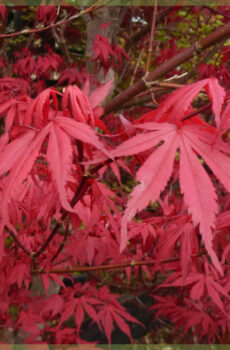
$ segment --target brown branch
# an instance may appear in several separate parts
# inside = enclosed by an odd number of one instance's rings
[[[79,185],[77,190],[70,203],[71,207],[74,207],[75,205],[82,197],[86,192],[88,190],[89,184],[88,179],[89,181],[89,177],[83,177],[81,182]],[[47,247],[57,233],[60,227],[61,227],[61,223],[59,221],[55,226],[46,240],[36,253],[34,254],[34,258],[36,258],[45,251]],[[68,213],[69,212],[65,210],[60,219],[62,221],[64,221]]]
[[[117,80],[114,84],[114,91],[116,91],[116,87],[117,88],[119,84],[123,79],[130,64],[130,61],[127,61],[125,64],[123,69]]]
[[[127,109],[126,108],[134,107],[142,105],[147,102],[152,101],[153,101],[152,96],[150,92],[154,93],[154,95],[157,98],[167,93],[169,93],[168,89],[175,89],[180,88],[184,86],[184,84],[168,83],[164,82],[160,82],[156,84],[153,84],[157,86],[142,92],[129,101],[125,102],[122,106],[121,108]],[[154,103],[152,105],[153,108],[155,108],[159,105]]]
[[[34,41],[35,33],[30,33],[29,38],[28,36],[27,40],[25,44],[25,47],[29,49],[29,48],[33,42]]]
[[[148,24],[147,25],[130,37],[130,38],[127,42],[126,47],[125,45],[125,50],[127,50],[132,42],[136,42],[140,40],[143,36],[147,34],[151,28],[151,26],[152,25]]]
[[[139,41],[140,39],[150,31],[152,25],[148,24],[147,25],[137,32],[131,36],[129,40],[128,40],[126,45],[125,48],[126,52],[129,47],[131,43]],[[158,23],[171,11],[171,7],[169,7],[167,8],[162,10],[158,12],[157,19],[156,17],[156,22]]]
[[[190,119],[194,116],[199,114],[209,109],[212,105],[212,103],[211,102],[207,103],[207,104],[192,112],[180,120],[183,121]]]
[[[58,222],[53,229],[47,239],[44,243],[33,256],[34,258],[35,259],[46,250],[47,247],[53,238],[57,233],[60,227],[61,227],[61,223],[59,222]],[[67,211],[66,210],[62,216],[61,215],[61,220],[63,220],[65,219],[67,215]]]
[[[108,164],[114,160],[110,159],[109,159],[103,163],[96,166],[92,169],[91,168],[90,175],[88,176],[84,176],[81,181],[74,196],[73,197],[69,205],[73,208],[81,198],[82,198],[89,188],[90,184],[90,178],[101,168],[106,164]],[[61,223],[57,223],[46,240],[36,253],[32,257],[36,258],[45,251],[47,247],[54,237],[58,232],[59,228],[61,227]],[[62,221],[64,221],[68,214],[68,211],[64,210],[64,211],[60,219]]]
[[[56,29],[59,29],[60,35],[60,43],[61,49],[65,58],[66,58],[68,64],[70,67],[73,62],[72,58],[70,56],[66,41],[64,34],[65,25],[64,27],[63,25]]]
[[[143,105],[144,104],[148,102],[152,101],[152,108],[157,108],[158,106],[158,104],[153,103],[152,96],[150,93],[149,89],[145,94],[138,96],[135,97],[131,100],[125,103],[122,107],[125,108],[125,109]],[[157,98],[163,95],[167,92],[169,92],[164,89],[161,88],[157,89],[153,89],[154,94]]]
[[[148,51],[147,57],[146,68],[146,74],[150,73],[149,72],[150,64],[152,53],[152,49],[154,37],[154,34],[156,25],[157,7],[157,0],[155,0],[154,10],[153,13],[151,29],[150,35],[150,39]]]
[[[52,269],[48,272],[50,273],[63,274],[71,274],[77,272],[87,272],[103,270],[118,269],[126,267],[131,267],[147,265],[153,265],[157,262],[154,260],[144,260],[140,261],[131,261],[122,263],[105,265],[92,266],[82,267],[78,266],[71,269],[59,268],[61,269]],[[170,258],[162,261],[159,263],[168,263],[181,260],[179,258],[173,257],[175,258]],[[46,273],[43,269],[40,273]],[[36,272],[38,271],[33,271]]]
[[[31,254],[26,248],[20,241],[15,234],[11,231],[9,231],[9,233],[14,240],[17,245],[29,256],[31,256]]]
[[[60,245],[55,255],[52,257],[51,262],[52,263],[58,256],[61,252],[65,245],[68,237],[69,231],[69,224],[67,224],[67,225],[64,237],[61,244]]]
[[[62,25],[58,28],[52,28],[52,34],[54,38],[59,46],[66,61],[70,67],[73,61],[71,57],[70,56],[66,42],[64,35],[64,25]]]
[[[149,73],[145,79],[146,82],[156,81],[164,76],[173,69],[184,62],[191,58],[195,54],[199,54],[203,50],[217,43],[225,37],[230,34],[230,23],[220,27],[215,31],[204,38],[200,40],[171,58],[160,65],[153,71]],[[141,79],[132,86],[129,87],[117,96],[108,102],[104,107],[104,114],[106,114],[119,109],[121,105],[132,98],[145,89],[146,84],[143,79]]]
[[[227,19],[230,19],[230,17],[222,12],[221,12],[216,9],[212,8],[208,6],[203,5],[202,7],[208,9],[209,11],[222,16]]]
[[[17,36],[22,35],[26,35],[32,33],[37,33],[66,24],[72,21],[73,20],[78,18],[86,14],[86,13],[90,13],[94,11],[98,8],[99,4],[104,0],[98,0],[93,5],[86,9],[81,11],[77,14],[70,17],[51,24],[47,26],[41,28],[31,29],[24,29],[21,31],[13,33],[3,34],[0,35],[0,38],[8,38]]]
[[[132,85],[134,82],[136,75],[137,72],[142,59],[143,54],[144,52],[144,48],[142,48],[139,53],[138,56],[135,67],[133,71],[133,74],[130,81],[130,85]]]
[[[78,140],[76,140],[76,144],[78,152],[78,162],[79,162],[82,173],[83,173],[84,169],[84,168],[83,164],[81,164],[83,160],[83,145],[82,141]]]
[[[173,83],[174,79],[170,80],[172,82],[165,82],[163,81],[153,85],[168,88],[178,88],[183,87],[185,82],[188,81],[199,72],[198,71],[197,69],[201,63],[207,63],[218,51],[223,45],[227,39],[228,38],[224,38],[224,39],[217,43],[216,44],[195,67],[186,75],[182,75],[181,77],[175,78],[175,81],[181,82],[179,84],[177,83]],[[149,89],[139,94],[138,95],[121,106],[121,108],[127,108],[132,107],[138,105],[143,105],[143,103],[148,102],[152,100]],[[157,96],[158,97],[166,93],[167,93],[167,91],[153,87],[152,90],[157,92],[155,92]]]
[[[77,190],[70,203],[71,207],[75,207],[74,206],[82,197],[86,192],[89,186],[88,179],[89,181],[89,177],[83,177],[83,178]],[[36,253],[34,254],[34,258],[36,258],[44,252],[49,244],[57,233],[58,233],[59,228],[61,227],[61,223],[59,221],[55,226],[46,240]],[[62,221],[64,221],[67,216],[68,212],[68,211],[65,210],[60,219]]]

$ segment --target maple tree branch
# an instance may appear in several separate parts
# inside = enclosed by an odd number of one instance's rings
[[[125,51],[127,51],[132,43],[139,41],[140,39],[150,31],[151,27],[151,25],[150,24],[146,24],[142,29],[137,32],[133,34],[127,42],[125,46]],[[163,17],[167,16],[167,15],[171,10],[170,6],[169,8],[164,9],[158,12],[156,20],[156,24],[157,23],[161,21]]]
[[[114,87],[114,91],[116,91],[116,89],[121,81],[122,81],[125,75],[130,64],[130,63],[128,60],[125,64],[123,69],[117,81],[115,82]]]
[[[44,243],[38,250],[35,254],[34,252],[33,258],[35,259],[46,250],[47,247],[53,238],[57,233],[60,227],[61,227],[61,223],[59,222],[58,222],[53,229],[48,237]],[[68,212],[66,210],[63,215],[62,213],[61,220],[64,220],[66,217]]]
[[[184,121],[190,119],[194,116],[203,112],[209,109],[212,105],[211,101],[210,103],[209,101],[208,103],[196,110],[192,112],[186,116],[181,119],[181,121]]]
[[[67,225],[64,237],[56,253],[52,258],[51,261],[52,262],[56,259],[64,247],[68,237],[69,231],[69,225]]]
[[[209,10],[209,11],[222,16],[225,18],[230,19],[230,17],[227,15],[221,12],[216,9],[212,8],[208,6],[203,5],[202,7],[205,9],[205,8]]]
[[[151,92],[152,91],[157,98],[169,92],[165,89],[175,89],[180,88],[184,86],[184,84],[180,84],[163,82],[160,82],[156,84],[153,84],[157,86],[149,89],[142,92],[129,101],[125,102],[122,106],[122,108],[129,108],[134,107],[138,105],[142,105],[147,102],[152,101],[152,97]],[[157,107],[158,105],[153,103],[152,107]]]
[[[135,98],[130,101],[126,102],[123,106],[125,108],[130,108],[138,106],[141,106],[147,102],[148,102],[152,101],[152,97],[149,90],[148,89],[147,93],[139,97],[139,96]],[[152,104],[153,109],[154,108],[156,108],[159,106],[155,104]],[[162,94],[165,94],[165,90],[158,90],[164,93]],[[160,95],[157,94],[157,97],[161,96]]]
[[[136,75],[137,72],[142,59],[143,53],[144,53],[144,49],[143,47],[140,51],[140,52],[137,59],[135,67],[133,71],[133,74],[130,81],[130,85],[132,85],[134,82]]]
[[[79,12],[79,13],[68,18],[66,18],[57,22],[41,28],[29,29],[24,29],[18,32],[11,33],[5,34],[0,34],[0,38],[9,38],[21,35],[24,35],[32,33],[37,33],[54,28],[68,23],[75,19],[79,18],[84,15],[88,13],[91,13],[97,9],[99,5],[103,0],[97,0],[93,5],[86,9]]]
[[[84,195],[87,191],[90,185],[90,180],[92,175],[93,175],[101,168],[106,164],[107,164],[113,161],[112,159],[109,159],[104,162],[103,163],[96,166],[90,171],[90,175],[86,176],[83,177],[79,185],[75,194],[70,202],[70,206],[73,208],[77,203]],[[57,233],[60,227],[61,227],[61,223],[59,221],[55,226],[46,240],[36,253],[34,253],[33,258],[36,258],[45,251],[47,247]],[[60,219],[62,221],[64,221],[68,214],[68,211],[64,210],[64,211]]]
[[[228,38],[224,38],[213,47],[205,56],[195,67],[195,68],[186,75],[182,75],[181,77],[177,77],[176,80],[177,81],[179,80],[180,84],[171,82],[171,83],[166,82],[162,81],[158,83],[154,84],[155,85],[160,87],[171,88],[179,88],[183,86],[186,78],[187,82],[190,79],[196,74],[197,74],[198,70],[197,69],[201,63],[207,63],[223,45],[227,39]],[[128,108],[133,107],[137,105],[143,105],[143,103],[148,102],[152,100],[152,96],[150,95],[150,91],[149,89],[145,91],[144,91],[137,95],[132,99],[126,102],[122,105],[122,108]],[[163,95],[161,94],[165,94],[165,90],[158,88],[153,87],[152,90],[157,92],[156,93],[157,97]]]
[[[73,61],[72,58],[71,58],[67,47],[66,42],[64,35],[64,25],[62,25],[58,28],[52,28],[52,34],[53,36],[60,48],[64,57],[65,57],[66,61],[67,62],[70,67]],[[59,34],[56,32],[59,31]]]
[[[157,0],[155,0],[154,9],[153,13],[151,29],[150,36],[149,46],[147,55],[146,70],[146,74],[150,73],[149,72],[150,64],[152,53],[152,49],[154,37],[154,34],[156,25],[157,7]]]
[[[84,176],[86,177],[83,177],[81,182],[79,185],[77,190],[70,203],[71,207],[74,207],[77,202],[81,199],[88,189],[89,185],[89,176]],[[53,229],[48,237],[44,243],[34,255],[34,258],[36,258],[45,251],[47,247],[57,233],[60,227],[61,227],[61,223],[59,222],[58,222]],[[69,212],[65,210],[62,215],[60,219],[62,221],[64,221],[68,213]]]
[[[15,232],[13,232],[9,230],[9,233],[14,240],[21,249],[29,256],[31,256],[31,254],[26,248],[20,241],[14,233]]]
[[[145,78],[146,82],[154,82],[161,78],[166,74],[179,65],[185,62],[192,57],[194,54],[198,54],[205,49],[217,43],[225,37],[230,34],[230,23],[220,27],[216,30],[205,37],[196,42],[188,48],[185,49],[164,62],[151,72]],[[129,100],[145,89],[146,83],[141,79],[133,85],[129,87],[104,105],[104,115],[116,110],[120,108],[122,104]]]
[[[83,177],[81,182],[79,185],[77,190],[70,203],[71,207],[75,207],[74,206],[82,197],[86,192],[89,186],[89,181],[88,183],[89,178],[88,175],[87,177]],[[36,258],[45,251],[47,247],[57,233],[60,227],[61,227],[61,223],[59,221],[55,226],[46,240],[36,253],[34,254],[34,258]],[[62,215],[60,219],[61,221],[65,220],[66,217],[68,213],[69,212],[65,210]]]
[[[129,40],[127,42],[125,46],[125,51],[127,51],[130,47],[131,43],[135,42],[139,40],[145,35],[148,33],[151,28],[151,25],[150,24],[146,24],[145,27],[144,27],[140,30],[131,36]]]
[[[103,270],[116,269],[127,267],[131,267],[147,265],[153,265],[157,262],[154,260],[143,260],[141,261],[132,261],[115,264],[101,265],[93,266],[79,267],[81,266],[74,267],[71,269],[62,268],[58,269],[52,269],[48,272],[51,273],[62,274],[80,272],[87,272]],[[159,263],[168,263],[176,261],[179,261],[180,259],[176,257],[172,258],[171,258],[163,260]],[[40,273],[46,273],[43,269]],[[38,271],[33,271],[36,272]]]
[[[154,87],[147,90],[139,94],[133,99],[130,101],[126,102],[123,106],[123,108],[129,108],[134,107],[137,105],[143,105],[143,104],[152,100],[152,96],[150,95],[151,91],[158,97],[162,96],[163,95],[167,92],[166,88],[171,89],[176,89],[185,86],[185,84],[181,84],[162,82],[158,82],[160,83],[153,84],[160,87]],[[182,121],[190,118],[195,115],[200,113],[207,109],[203,107],[202,108],[198,110],[191,113],[187,116],[186,115],[184,120],[183,118]],[[158,107],[154,103],[153,107]]]
[[[75,207],[74,206],[82,197],[86,192],[88,190],[89,184],[88,179],[89,181],[89,177],[83,177],[83,178],[80,184],[79,185],[77,190],[70,203],[71,207]],[[44,243],[34,255],[34,258],[36,258],[45,251],[47,247],[57,233],[59,228],[61,227],[61,223],[59,222],[58,222],[53,229],[48,237]],[[68,213],[69,212],[65,210],[60,219],[61,221],[65,220],[66,217]]]
[[[80,163],[83,161],[83,143],[81,141],[77,140],[76,139],[76,144],[78,152],[78,157],[80,165],[82,172],[83,174],[84,168],[83,164]]]
[[[25,46],[28,50],[29,48],[33,42],[34,41],[35,33],[30,33],[29,37],[28,37],[26,42],[25,45]]]

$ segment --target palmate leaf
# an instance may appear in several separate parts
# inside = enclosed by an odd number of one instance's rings
[[[125,156],[139,153],[154,147],[156,148],[140,168],[137,173],[137,179],[140,183],[134,190],[128,204],[122,221],[121,240],[121,251],[125,248],[127,241],[127,225],[129,220],[139,211],[145,208],[149,201],[156,201],[166,186],[172,172],[174,158],[176,150],[180,148],[180,166],[179,177],[181,190],[184,195],[184,200],[195,226],[199,224],[201,234],[207,250],[216,268],[222,273],[220,264],[212,247],[212,230],[215,226],[216,215],[218,211],[217,198],[214,186],[197,156],[200,155],[226,189],[230,192],[230,161],[227,155],[230,151],[230,147],[216,137],[216,129],[203,121],[200,117],[195,117],[194,122],[190,121],[188,125],[182,121],[188,112],[192,101],[199,92],[204,88],[212,101],[212,106],[217,127],[221,125],[220,116],[225,94],[224,90],[215,78],[211,78],[188,85],[176,91],[154,111],[139,119],[151,121],[151,113],[153,122],[149,122],[142,124],[135,124],[136,128],[142,129],[146,132],[135,136],[118,146],[113,155],[118,156]]]
[[[218,211],[217,196],[213,185],[208,175],[205,171],[200,161],[194,153],[188,138],[181,132],[180,153],[180,183],[181,189],[184,194],[184,201],[188,206],[191,213],[194,225],[200,224],[200,229],[204,243],[208,252],[212,258],[214,264],[217,266],[218,262],[215,254],[213,254],[212,245],[212,228],[215,224],[215,217]]]
[[[114,322],[116,322],[121,331],[125,333],[131,340],[131,334],[129,326],[127,322],[131,322],[136,323],[144,327],[143,324],[127,312],[125,308],[116,300],[117,295],[110,292],[107,287],[102,287],[98,290],[97,295],[98,299],[103,303],[98,306],[98,311],[97,315],[101,325],[104,330],[106,336],[108,339],[110,345],[111,343],[111,337],[114,327]]]
[[[225,297],[229,301],[229,296],[225,286],[221,284],[220,280],[216,280],[214,275],[212,273],[209,268],[204,274],[197,272],[192,272],[186,276],[181,276],[180,272],[173,273],[161,286],[164,287],[174,286],[177,287],[183,287],[186,285],[192,285],[190,292],[191,299],[196,300],[200,300],[207,291],[208,295],[226,316],[226,310],[224,309],[224,305],[220,297]],[[206,267],[208,262],[205,262]]]
[[[118,156],[131,154],[140,152],[150,148],[163,141],[163,144],[158,147],[149,157],[140,168],[137,174],[137,180],[141,183],[133,190],[132,197],[128,202],[127,207],[122,221],[121,242],[121,250],[124,249],[127,243],[127,225],[129,220],[139,211],[145,208],[150,200],[154,202],[158,199],[160,194],[166,186],[172,172],[174,157],[178,147],[180,150],[180,169],[179,174],[181,190],[184,195],[184,200],[192,217],[194,225],[199,225],[201,234],[207,250],[215,266],[220,273],[222,270],[220,264],[212,247],[212,230],[215,226],[216,215],[218,211],[217,198],[214,187],[208,175],[205,171],[202,164],[198,158],[197,153],[202,157],[225,188],[230,192],[230,158],[224,153],[215,148],[215,136],[209,136],[213,138],[212,146],[199,137],[199,129],[196,134],[196,128],[192,125],[185,125],[179,128],[172,124],[170,128],[168,123],[161,123],[159,127],[162,131],[156,130],[156,123],[146,123],[146,130],[153,129],[157,131],[152,131],[135,136],[122,144],[116,150],[115,155]],[[229,146],[226,144],[226,154],[230,151]],[[140,127],[145,129],[145,123]]]
[[[1,206],[0,210],[1,222],[1,229],[5,225],[16,234],[15,228],[10,221],[9,209],[11,201],[20,190],[21,186],[31,171],[36,162],[43,144],[46,139],[48,143],[46,154],[46,158],[49,164],[49,168],[60,199],[61,204],[67,211],[73,211],[67,198],[67,192],[65,188],[69,174],[70,176],[73,159],[72,154],[72,139],[77,139],[85,143],[92,145],[109,155],[93,129],[83,123],[63,117],[58,117],[49,123],[40,131],[29,130],[19,135],[17,139],[5,146],[0,156],[0,175],[4,175],[9,170],[9,174],[4,178],[4,186],[1,195]]]
[[[94,118],[93,114],[92,109],[84,93],[83,94],[77,86],[68,86],[65,90],[63,97],[62,104],[62,110],[64,115],[68,115],[69,111],[70,108],[74,119],[83,123],[90,123],[94,126]]]
[[[148,158],[144,164],[140,169],[137,174],[137,181],[140,181],[140,185],[135,188],[133,192],[132,197],[129,202],[123,218],[123,229],[122,231],[123,235],[121,241],[121,250],[124,249],[127,242],[127,231],[125,228],[130,218],[134,216],[138,210],[140,210],[146,207],[150,200],[155,201],[166,186],[169,179],[172,171],[175,153],[178,146],[176,135],[176,130],[167,134],[167,139],[164,144],[160,147]]]
[[[30,131],[25,132],[22,137],[19,138],[14,140],[6,146],[0,155],[0,175],[2,175],[13,167],[18,160],[19,157],[23,155],[23,154],[29,146],[32,140],[34,139],[35,133],[33,130],[28,130]]]
[[[190,107],[190,105],[198,93],[204,88],[205,88],[207,94],[212,101],[212,109],[215,116],[215,121],[218,128],[220,125],[220,115],[225,95],[225,91],[223,87],[219,85],[218,80],[213,77],[213,78],[202,80],[192,84],[187,85],[184,87],[177,90],[170,95],[165,102],[162,103],[157,109],[152,112],[148,113],[149,116],[152,113],[154,117],[154,121],[158,121],[161,120],[178,124],[180,120],[184,118]]]
[[[111,156],[110,152],[107,151],[103,145],[99,140],[96,134],[93,129],[86,124],[79,122],[76,121],[72,119],[63,117],[58,117],[56,118],[55,119],[55,123],[60,127],[68,134],[74,138],[79,140],[85,143],[88,143],[100,150],[110,158]]]
[[[31,170],[36,160],[42,144],[49,132],[50,124],[48,124],[41,132],[37,133],[33,139],[25,138],[25,142],[22,146],[24,152],[17,152],[17,160],[15,157],[11,163],[12,169],[6,168],[4,156],[0,165],[0,175],[7,170],[11,170],[9,174],[6,178],[2,194],[2,199],[1,204],[0,213],[2,220],[1,225],[7,225],[11,230],[15,232],[15,228],[10,224],[9,217],[8,207],[12,198],[13,198],[15,192],[16,192]],[[3,153],[6,158],[8,154],[7,150],[11,150],[11,144],[8,144],[3,152]],[[24,133],[19,139],[14,141],[15,143],[17,140],[19,145],[20,138],[24,138]],[[31,136],[28,133],[27,136]]]
[[[60,128],[53,123],[50,130],[49,136],[49,140],[47,150],[47,155],[46,155],[49,166],[52,170],[52,177],[57,187],[60,198],[63,206],[66,210],[73,211],[67,199],[65,187],[66,182],[71,170],[72,162],[72,147],[70,139],[68,135]]]

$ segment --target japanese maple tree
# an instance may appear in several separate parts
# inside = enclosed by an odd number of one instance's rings
[[[0,316],[1,342],[41,343],[48,344],[89,344],[84,330],[86,324],[95,325],[111,344],[114,329],[118,328],[133,342],[130,323],[145,327],[143,323],[126,309],[123,299],[151,296],[152,304],[145,307],[153,312],[156,322],[158,318],[172,322],[171,333],[179,329],[181,342],[220,343],[229,342],[230,326],[230,195],[230,83],[230,7],[193,6],[113,7],[100,6],[100,1],[89,7],[53,6],[0,6],[0,127]]]

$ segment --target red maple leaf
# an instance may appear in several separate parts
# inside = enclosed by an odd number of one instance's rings
[[[190,295],[191,299],[196,300],[200,300],[206,292],[205,287],[208,295],[220,309],[224,313],[226,314],[223,303],[221,299],[223,296],[229,300],[229,296],[226,289],[221,285],[221,281],[216,279],[216,277],[208,267],[208,265],[206,262],[206,269],[205,274],[197,272],[191,272],[188,276],[184,277],[185,276],[180,276],[180,273],[174,273],[160,286],[163,287],[175,286],[180,287],[189,285],[193,285],[190,291]],[[167,283],[172,281],[172,283]]]
[[[103,62],[107,62],[108,59],[110,55],[114,56],[114,53],[111,45],[107,37],[106,37],[102,35],[98,34],[95,36],[93,49],[94,51],[94,59],[100,58]]]
[[[36,22],[37,24],[40,20],[42,23],[49,24],[52,22],[54,22],[57,17],[57,10],[56,6],[50,5],[46,6],[42,5],[43,6],[39,6],[36,12]]]
[[[116,322],[119,328],[131,339],[131,335],[130,331],[129,326],[125,321],[137,323],[143,326],[141,322],[140,322],[128,313],[126,312],[124,307],[120,305],[116,299],[117,295],[110,293],[108,287],[101,287],[98,293],[98,298],[103,302],[102,305],[99,305],[98,319],[99,319],[101,324],[110,343],[111,343],[111,335],[114,328],[113,324]]]
[[[192,217],[194,225],[199,225],[201,234],[207,250],[218,270],[222,271],[220,264],[212,247],[212,241],[213,235],[212,230],[215,226],[216,215],[218,211],[217,198],[214,186],[198,157],[200,156],[228,191],[230,191],[230,161],[228,155],[230,151],[229,145],[218,140],[214,130],[200,118],[191,124],[182,121],[190,107],[190,103],[204,86],[213,102],[213,109],[217,126],[220,126],[220,116],[224,95],[224,90],[218,83],[216,79],[212,78],[189,85],[175,91],[153,114],[153,118],[159,122],[152,122],[136,125],[140,129],[144,130],[144,133],[135,136],[122,144],[113,152],[114,156],[124,156],[139,153],[149,149],[155,149],[137,172],[137,181],[141,183],[135,188],[129,201],[122,221],[121,250],[125,248],[127,241],[127,223],[137,212],[145,208],[150,201],[156,201],[167,185],[172,173],[176,151],[180,149],[180,157],[179,178],[181,190],[184,195],[184,200]],[[160,122],[163,117],[167,122]]]
[[[80,122],[65,116],[58,110],[56,92],[51,89],[47,89],[40,94],[33,102],[24,116],[24,132],[19,134],[14,140],[3,147],[0,158],[0,174],[2,175],[9,171],[8,175],[5,179],[5,185],[1,195],[2,204],[1,209],[1,215],[2,219],[1,224],[2,229],[6,224],[14,233],[16,231],[10,220],[9,209],[10,202],[20,190],[21,186],[36,164],[41,149],[48,137],[48,143],[46,147],[46,160],[48,161],[53,183],[56,188],[63,207],[68,210],[74,212],[74,210],[69,203],[66,187],[71,171],[73,164],[73,140],[79,140],[82,142],[93,146],[109,155],[105,148],[92,128],[84,122]],[[90,113],[89,104],[85,96],[76,87],[73,92],[69,86],[67,94],[70,94],[74,116],[84,115],[80,114],[83,110],[86,115]],[[80,102],[80,108],[75,100],[76,96],[75,92],[77,90],[77,97]],[[53,109],[51,106],[51,100],[53,104]]]

